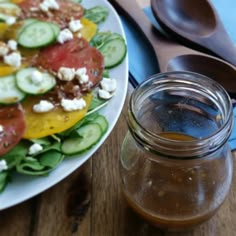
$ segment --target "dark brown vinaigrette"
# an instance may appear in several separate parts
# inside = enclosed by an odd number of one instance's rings
[[[158,134],[160,136],[171,140],[182,141],[192,141],[197,139],[193,137],[192,136],[180,133],[174,132],[165,132]]]
[[[178,230],[191,228],[207,220],[215,213],[226,194],[228,183],[225,188],[223,184],[231,180],[225,177],[225,166],[222,162],[222,158],[216,158],[215,160],[198,164],[194,164],[194,160],[187,161],[190,163],[186,165],[186,161],[181,162],[177,163],[159,162],[152,163],[146,158],[138,158],[136,163],[125,177],[126,184],[124,189],[124,193],[127,200],[132,209],[144,219],[158,227],[165,229]],[[184,134],[172,132],[158,134],[163,137],[174,140],[187,141],[196,139]],[[144,166],[148,169],[146,173],[143,169]]]

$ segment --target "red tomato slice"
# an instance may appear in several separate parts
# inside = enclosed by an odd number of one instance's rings
[[[73,68],[77,69],[82,67],[86,67],[90,82],[92,82],[93,86],[94,86],[101,80],[104,67],[104,59],[102,55],[96,48],[89,46],[89,43],[85,39],[81,38],[75,38],[63,44],[56,44],[48,47],[42,50],[39,55],[37,64],[47,70],[51,70],[57,72],[60,67],[64,67]]]
[[[57,0],[57,1],[59,5],[59,10],[56,10],[50,11],[50,14],[46,14],[41,11],[32,11],[32,8],[39,8],[39,4],[43,1],[41,0],[24,0],[23,2],[19,3],[20,8],[21,6],[22,12],[22,17],[23,19],[28,18],[35,18],[41,20],[52,22],[59,24],[62,28],[66,27],[68,23],[72,19],[79,19],[83,16],[84,12],[84,11],[83,7],[79,4],[72,1],[61,0]]]
[[[11,106],[5,106],[0,108],[0,124],[3,128],[3,130],[0,134],[0,156],[6,153],[12,149],[21,139],[24,133],[26,127],[23,113],[21,105],[13,105]]]
[[[29,10],[33,7],[38,7],[41,2],[41,0],[25,0],[23,1],[18,4],[22,9],[22,10],[26,10],[31,11]]]
[[[75,39],[68,41],[63,44],[59,44],[59,43],[49,46],[41,51],[38,57],[38,64],[42,66],[43,68],[47,69],[51,69],[54,71],[58,71],[58,68],[59,70],[61,64],[67,56],[67,55],[71,55],[73,53],[77,53],[83,49],[89,46],[89,43],[84,39],[75,38]]]

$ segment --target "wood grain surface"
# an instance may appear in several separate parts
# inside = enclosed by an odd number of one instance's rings
[[[53,187],[41,194],[23,203],[0,212],[0,236],[153,236],[232,236],[236,235],[236,166],[231,190],[228,197],[216,215],[209,221],[191,231],[180,233],[169,233],[158,230],[139,218],[128,206],[121,192],[119,178],[118,162],[121,144],[127,130],[126,117],[127,103],[132,90],[130,85],[124,109],[114,129],[102,147],[80,168],[68,177]],[[143,0],[138,0],[141,6],[147,5],[149,1]]]

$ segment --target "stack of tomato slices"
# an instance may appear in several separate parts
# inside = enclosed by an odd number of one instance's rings
[[[3,132],[0,132],[0,156],[8,152],[23,138],[31,139],[32,138],[40,138],[51,134],[60,132],[71,127],[86,114],[89,105],[82,111],[72,111],[70,115],[59,107],[47,114],[38,114],[32,111],[32,101],[39,101],[49,96],[53,97],[53,101],[56,106],[61,95],[71,98],[72,94],[71,89],[75,82],[62,82],[57,79],[57,85],[47,94],[40,95],[36,98],[29,95],[20,103],[9,105],[0,105],[0,124],[3,128]],[[90,83],[90,87],[84,88],[80,91],[81,95],[86,97],[88,103],[92,99],[88,95],[92,88],[98,84],[102,77],[104,66],[104,59],[102,55],[96,48],[92,47],[86,39],[75,37],[75,38],[63,44],[57,43],[39,49],[34,56],[30,56],[24,55],[24,59],[28,66],[38,67],[43,70],[47,71],[56,75],[59,68],[64,67],[73,68],[77,69],[83,67],[87,69]],[[67,26],[70,19],[82,19],[84,10],[83,7],[77,3],[70,1],[57,0],[60,6],[60,10],[56,11],[52,14],[48,15],[41,12],[29,10],[39,4],[41,0],[26,0],[18,3],[22,10],[20,20],[31,18],[53,22],[58,24],[62,29]]]

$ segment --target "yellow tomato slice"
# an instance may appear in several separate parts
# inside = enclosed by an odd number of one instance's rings
[[[84,38],[88,41],[89,41],[93,38],[97,31],[97,25],[91,21],[85,18],[83,18],[80,20],[82,25],[85,26],[81,29],[81,33]]]
[[[4,38],[5,40],[16,39],[17,37],[17,33],[22,24],[23,23],[19,23],[19,22],[13,25],[10,25],[6,30],[4,33]]]
[[[17,68],[10,66],[9,66],[5,64],[1,65],[0,66],[0,76],[5,76],[9,75],[13,73],[17,70]]]
[[[40,101],[40,97],[36,96],[36,97],[31,96],[26,98],[22,103],[25,114],[26,126],[26,130],[23,137],[27,139],[33,139],[40,138],[57,133],[59,133],[66,130],[74,125],[85,116],[92,99],[92,94],[88,94],[83,97],[87,103],[86,108],[78,111],[69,112],[65,112],[61,107],[55,107],[52,111],[45,113],[37,113],[33,112],[32,107]]]
[[[12,0],[10,1],[16,4],[18,4],[24,1],[25,0]]]
[[[9,27],[9,25],[5,23],[1,22],[0,23],[0,39],[3,39],[5,34]]]
[[[6,76],[14,73],[20,69],[21,69],[25,67],[29,65],[27,63],[23,63],[21,66],[17,68],[18,67],[13,67],[1,62],[0,63],[0,77],[2,76]]]
[[[12,25],[9,25],[3,22],[0,22],[0,39],[3,40],[16,39],[17,37],[17,33],[20,27],[22,27],[23,23],[23,21],[19,21]]]

